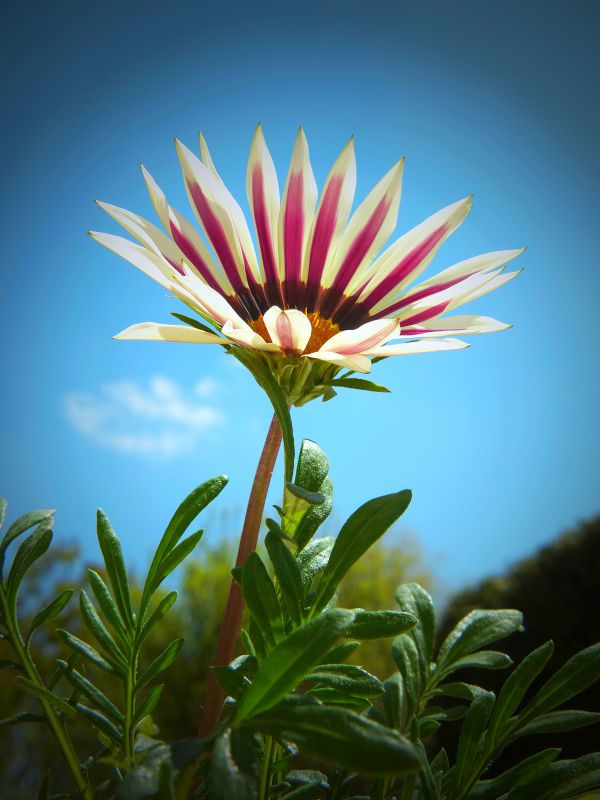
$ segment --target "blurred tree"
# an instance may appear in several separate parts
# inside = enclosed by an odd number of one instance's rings
[[[452,599],[441,622],[439,636],[444,637],[462,616],[476,608],[516,608],[524,612],[525,634],[511,636],[502,647],[515,661],[519,661],[529,652],[549,639],[554,641],[555,651],[548,667],[533,687],[539,686],[546,676],[578,651],[600,640],[600,515],[565,533],[530,557],[517,563],[502,575],[485,580],[476,586],[460,592]],[[555,736],[541,736],[521,741],[506,752],[498,766],[503,767],[544,747],[554,747],[559,739],[563,757],[577,757],[598,747],[598,729],[590,727]],[[577,698],[576,707],[592,711],[600,711],[600,684],[596,683]],[[506,678],[506,670],[499,673],[478,671],[477,681],[495,691]],[[469,674],[465,671],[464,680],[469,681]]]

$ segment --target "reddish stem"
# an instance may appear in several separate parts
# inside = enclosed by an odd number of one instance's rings
[[[249,498],[236,560],[236,566],[241,566],[251,552],[255,550],[263,514],[266,497],[282,438],[281,427],[275,414],[270,425],[256,471]],[[232,660],[241,625],[243,606],[241,586],[233,579],[230,589],[213,661],[213,666],[227,666]],[[217,725],[223,708],[225,693],[217,682],[212,669],[208,678],[205,703],[200,721],[197,736],[202,737],[208,736]]]

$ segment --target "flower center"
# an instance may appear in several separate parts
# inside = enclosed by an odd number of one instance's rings
[[[319,313],[315,311],[308,313],[305,310],[306,315],[311,322],[312,332],[306,347],[303,353],[311,353],[320,349],[322,345],[340,331],[340,326],[334,323],[329,319],[322,318]],[[261,336],[268,342],[272,341],[265,324],[262,315],[259,318],[249,323],[253,330]]]

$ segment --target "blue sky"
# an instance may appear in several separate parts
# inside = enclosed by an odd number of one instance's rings
[[[92,202],[96,197],[153,216],[137,165],[143,161],[181,211],[186,204],[172,136],[194,147],[201,128],[224,179],[245,208],[245,162],[254,128],[260,120],[282,178],[298,125],[305,127],[318,184],[351,133],[356,136],[359,199],[402,154],[407,160],[398,235],[446,204],[474,192],[475,209],[434,260],[434,270],[487,250],[529,246],[520,260],[526,271],[508,286],[478,301],[472,310],[515,323],[506,333],[471,338],[470,350],[391,360],[377,366],[374,377],[393,391],[386,397],[349,392],[332,402],[295,411],[296,435],[316,439],[329,454],[337,487],[336,514],[340,520],[369,497],[409,487],[415,495],[402,527],[419,535],[434,572],[452,587],[499,570],[555,536],[561,529],[598,511],[599,437],[597,200],[599,112],[595,98],[599,56],[595,38],[600,8],[593,2],[374,2],[221,4],[116,2],[89,4],[59,0],[50,4],[22,3],[4,12],[3,238],[1,442],[3,455],[0,488],[15,513],[48,504],[59,509],[57,529],[62,540],[80,540],[87,555],[94,555],[94,512],[100,504],[114,521],[131,564],[142,565],[179,500],[201,480],[226,471],[231,483],[206,519],[213,542],[239,520],[270,415],[268,404],[250,377],[218,348],[115,341],[110,336],[133,322],[167,319],[177,307],[158,286],[86,237],[87,229],[118,230]]]

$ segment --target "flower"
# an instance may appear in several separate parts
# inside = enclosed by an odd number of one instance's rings
[[[106,203],[98,204],[137,241],[105,233],[91,232],[93,238],[138,267],[195,311],[211,328],[178,314],[186,325],[145,322],[128,327],[114,338],[218,344],[248,361],[249,351],[267,363],[294,403],[303,396],[327,395],[323,388],[342,368],[368,374],[374,358],[467,347],[456,335],[493,332],[511,327],[486,316],[445,314],[503,285],[519,273],[504,271],[505,265],[521,253],[522,249],[496,251],[465,260],[420,283],[412,285],[429,264],[446,238],[461,224],[471,207],[471,196],[453,203],[428,218],[379,253],[395,228],[399,209],[404,159],[398,161],[351,214],[357,180],[353,138],[346,145],[327,176],[319,201],[306,138],[301,128],[297,136],[282,198],[274,165],[259,124],[252,142],[247,171],[247,192],[260,253],[258,258],[244,213],[217,173],[204,139],[200,134],[200,157],[175,140],[189,202],[216,259],[195,227],[169,204],[162,190],[143,166],[142,171],[154,207],[166,233],[139,215]],[[288,366],[293,365],[295,378],[290,382]],[[298,389],[297,374],[303,375]]]

